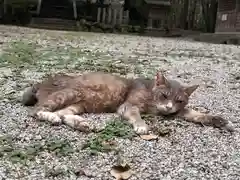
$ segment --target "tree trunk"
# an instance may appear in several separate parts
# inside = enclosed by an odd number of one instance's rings
[[[182,9],[181,18],[181,24],[180,25],[182,29],[187,29],[188,27],[187,22],[188,14],[189,0],[184,0],[183,11]]]
[[[211,3],[209,9],[210,9],[209,13],[210,11],[210,22],[211,20],[210,25],[211,25],[210,28],[210,32],[213,33],[215,32],[216,18],[217,16],[218,2],[217,0],[211,0]]]
[[[208,9],[208,2],[204,1],[206,0],[201,0],[202,9],[202,13],[205,25],[205,31],[208,32],[209,32],[209,22],[208,11],[207,13]]]
[[[206,32],[214,33],[215,29],[216,19],[218,4],[218,1],[216,0],[210,0],[210,2],[205,0],[201,0],[202,5],[203,17],[205,24],[205,28]]]
[[[194,29],[195,16],[196,10],[197,0],[194,0],[192,4],[191,10],[189,16],[188,25],[188,29],[192,29],[190,30]]]

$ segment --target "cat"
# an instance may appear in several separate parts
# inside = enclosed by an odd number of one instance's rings
[[[26,88],[22,96],[22,104],[26,106],[35,106],[32,115],[37,119],[47,121],[53,124],[58,125],[63,123],[75,129],[83,131],[89,127],[88,122],[79,115],[86,113],[116,113],[126,120],[132,125],[135,132],[140,135],[149,133],[149,128],[145,121],[141,118],[141,114],[150,114],[158,116],[163,116],[172,115],[194,123],[199,123],[204,125],[211,126],[230,131],[234,130],[232,122],[216,115],[207,114],[199,112],[187,107],[190,96],[200,85],[185,86],[175,80],[167,79],[163,72],[157,71],[155,78],[126,78],[108,73],[100,72],[90,72],[79,75],[69,75],[60,73],[50,76],[41,82]]]

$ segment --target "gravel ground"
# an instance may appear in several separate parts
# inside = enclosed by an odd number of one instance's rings
[[[129,179],[133,180],[142,179],[150,180],[207,179],[235,180],[240,179],[240,140],[239,135],[240,119],[239,115],[240,109],[240,47],[230,45],[215,45],[206,43],[192,42],[179,39],[156,38],[135,36],[75,32],[48,31],[24,28],[1,26],[0,51],[1,55],[0,82],[0,114],[1,118],[0,135],[5,138],[0,139],[1,148],[5,145],[15,147],[15,155],[6,155],[8,151],[0,149],[0,179],[76,179],[87,180],[114,179],[109,171],[119,158],[115,152],[100,153],[93,155],[86,149],[81,149],[84,143],[93,135],[75,131],[65,126],[51,126],[47,123],[36,121],[28,116],[29,108],[21,106],[18,100],[21,95],[23,88],[33,81],[37,81],[47,73],[53,73],[58,71],[69,72],[81,72],[85,69],[90,70],[108,68],[114,73],[120,73],[129,76],[152,76],[157,69],[165,69],[168,76],[190,84],[199,83],[200,87],[193,95],[189,105],[201,110],[218,114],[232,121],[238,130],[233,134],[227,133],[211,127],[204,127],[190,123],[177,120],[164,120],[160,123],[173,130],[169,135],[154,141],[147,141],[137,137],[133,139],[117,139],[117,145],[121,150],[121,158],[128,163],[134,173]],[[23,161],[22,154],[16,151],[30,146],[35,143],[42,144],[50,141],[51,139],[60,140],[62,146],[66,142],[74,152],[63,155],[57,155],[50,151],[43,150],[32,159]],[[108,120],[113,118],[115,114],[105,114],[95,115],[89,114],[84,116],[89,118],[91,123],[103,126]]]

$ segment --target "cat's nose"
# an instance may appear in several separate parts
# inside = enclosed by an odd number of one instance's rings
[[[173,108],[173,106],[172,102],[168,102],[166,105],[166,107],[168,110]]]

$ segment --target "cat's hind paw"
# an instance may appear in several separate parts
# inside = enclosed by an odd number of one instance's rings
[[[205,121],[207,125],[212,125],[214,127],[218,128],[232,132],[233,132],[235,128],[234,127],[233,123],[232,122],[225,119],[219,116],[217,116],[207,115],[206,117],[205,115],[205,120],[203,121]],[[205,124],[204,122],[203,124]]]
[[[43,111],[39,111],[37,112],[36,113],[36,118],[39,120],[47,121],[51,123],[53,125],[60,125],[62,122],[61,118],[56,114],[51,112]]]

